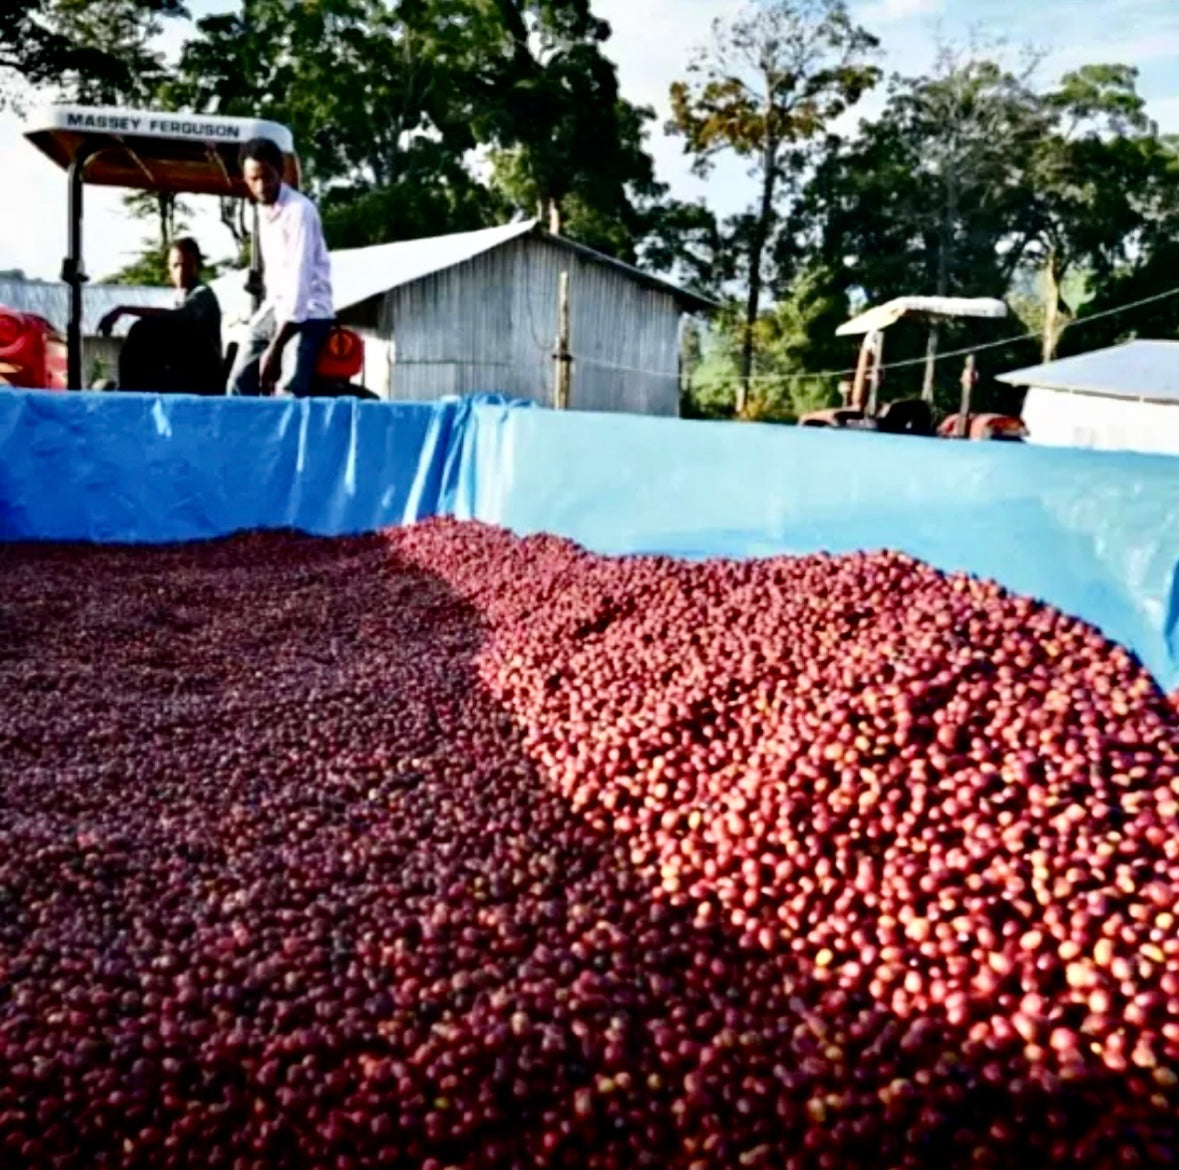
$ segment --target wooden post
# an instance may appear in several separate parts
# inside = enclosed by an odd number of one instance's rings
[[[977,374],[976,359],[974,354],[969,354],[966,359],[961,379],[961,388],[960,409],[955,428],[956,438],[968,438],[972,392],[977,380]]]
[[[866,409],[866,417],[875,418],[879,407],[879,392],[882,379],[882,373],[881,366],[883,361],[884,341],[884,334],[882,330],[878,330],[873,335],[868,390],[868,399]]]
[[[558,333],[556,341],[555,366],[554,408],[560,410],[568,409],[570,396],[571,369],[572,357],[569,349],[570,337],[569,275],[566,270],[560,274],[558,309]]]
[[[937,354],[939,345],[940,324],[935,318],[930,324],[927,341],[926,359],[922,392],[922,400],[930,404],[934,402],[935,375]]]

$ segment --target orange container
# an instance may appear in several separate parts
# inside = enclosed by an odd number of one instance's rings
[[[316,373],[319,378],[334,381],[348,381],[362,372],[364,361],[363,339],[352,330],[336,325],[329,334],[320,352],[316,367]]]

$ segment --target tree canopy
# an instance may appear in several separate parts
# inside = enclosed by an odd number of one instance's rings
[[[149,46],[160,30],[161,18],[188,16],[182,0],[6,0],[0,7],[0,73],[10,73],[29,85],[69,85],[80,98],[97,102],[135,95],[162,75],[161,62]]]

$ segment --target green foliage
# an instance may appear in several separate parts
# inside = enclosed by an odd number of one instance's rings
[[[651,201],[643,211],[644,235],[637,248],[637,262],[649,270],[667,274],[695,292],[713,299],[720,298],[725,283],[733,278],[732,258],[722,229],[712,211],[702,202],[693,203],[664,199]]]
[[[1176,156],[1147,120],[1133,70],[1119,65],[1093,65],[1078,69],[1044,92],[999,62],[945,52],[932,77],[892,78],[886,110],[848,142],[836,143],[808,183],[804,204],[805,234],[814,255],[833,272],[835,287],[872,304],[907,294],[1007,297],[1021,322],[1041,336],[1039,346],[1020,345],[983,354],[984,388],[987,374],[1064,350],[1093,347],[1114,334],[1115,328],[1082,326],[1084,315],[1159,287],[1176,271],[1166,251],[1176,236]],[[939,338],[942,350],[998,340],[1014,332],[1009,323],[945,324]],[[927,338],[920,328],[902,324],[888,330],[886,361],[920,358]],[[959,369],[953,361],[937,366],[936,403],[946,410],[955,408]],[[918,391],[920,367],[888,376],[889,396]]]
[[[730,23],[715,21],[713,49],[698,51],[688,70],[692,81],[672,84],[671,95],[673,116],[668,130],[683,136],[697,173],[708,174],[717,155],[728,150],[770,171],[788,165],[791,146],[811,142],[876,83],[879,73],[865,58],[879,44],[874,37],[852,23],[845,5],[837,0],[780,0],[748,9]]]
[[[844,287],[859,290],[869,304],[908,294],[1001,295],[1021,258],[998,248],[1009,228],[1026,212],[1026,176],[1035,144],[1047,125],[1026,82],[992,61],[959,60],[945,53],[933,77],[891,79],[888,104],[879,118],[863,125],[857,138],[832,150],[808,186],[808,210],[818,223],[819,251]]]
[[[150,241],[146,241],[143,250],[135,260],[114,273],[102,278],[100,283],[131,286],[161,286],[165,287],[169,284],[166,265],[167,250]]]
[[[245,0],[239,11],[205,18],[184,52],[178,77],[167,88],[170,98],[193,108],[233,114],[259,114],[290,124],[299,144],[307,182],[323,201],[331,244],[359,244],[487,226],[517,213],[559,213],[564,233],[617,255],[632,256],[644,227],[639,202],[659,195],[643,138],[652,114],[620,99],[614,67],[601,52],[610,28],[592,16],[583,0]],[[480,151],[493,162],[490,182],[480,181],[469,162]]]
[[[140,253],[134,261],[114,273],[102,278],[100,283],[131,286],[155,286],[166,287],[170,284],[167,267],[168,246],[153,240],[146,240]],[[214,263],[206,262],[202,271],[202,279],[209,281],[227,269],[238,266],[232,259]]]
[[[6,0],[0,7],[0,74],[12,75],[29,85],[58,87],[81,100],[102,101],[134,96],[150,78],[160,76],[160,62],[148,45],[159,28],[159,18],[187,15],[181,0]]]
[[[792,291],[760,316],[754,327],[753,368],[743,415],[765,421],[792,421],[810,411],[838,404],[838,378],[823,372],[841,369],[848,361],[846,349],[834,338],[834,331],[847,316],[844,300],[832,291],[831,273],[819,267],[805,269],[794,283]],[[702,347],[698,367],[691,382],[694,411],[707,415],[736,412],[737,393],[742,383],[741,359],[744,330],[743,306],[731,301],[719,316],[714,329]]]
[[[406,180],[389,186],[361,185],[329,189],[320,204],[326,238],[330,248],[348,248],[483,228],[500,221],[501,208],[494,195],[462,170],[448,176],[444,170],[424,173],[419,181],[412,181],[413,168],[408,168]]]
[[[499,0],[493,5],[499,18],[487,31],[468,90],[474,115],[472,126],[477,142],[497,152],[493,182],[515,206],[548,221],[554,214],[576,239],[579,219],[585,231],[608,245],[612,253],[631,251],[638,226],[634,201],[660,194],[644,143],[647,124],[655,117],[651,110],[634,106],[620,97],[615,67],[602,50],[610,34],[609,25],[593,16],[586,0]]]
[[[790,223],[779,203],[814,163],[828,127],[878,81],[879,71],[870,59],[878,41],[852,21],[843,0],[774,0],[748,9],[730,23],[715,22],[712,48],[699,51],[689,67],[689,79],[671,86],[672,119],[667,131],[682,136],[696,172],[706,176],[718,155],[726,151],[749,161],[760,190],[756,207],[730,225],[730,249],[739,257],[746,291],[740,342],[740,376],[736,404],[739,415],[746,412],[755,362],[755,334],[767,273],[762,269],[767,255],[781,259],[791,251],[779,236]]]
[[[1139,337],[1179,338],[1179,296],[1168,295],[1179,285],[1179,150],[1179,138],[1158,138],[1152,136],[1138,139],[1136,146],[1140,154],[1132,182],[1134,200],[1139,209],[1139,225],[1123,254],[1123,259],[1094,283],[1092,295],[1077,316],[1076,327],[1065,333],[1060,345],[1062,356]],[[1089,324],[1086,317],[1109,313],[1145,299],[1150,302],[1140,307],[1113,313]]]

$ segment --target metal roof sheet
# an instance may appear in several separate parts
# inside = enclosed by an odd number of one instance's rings
[[[1010,384],[1132,400],[1179,403],[1179,341],[1155,340],[1136,340],[1125,344],[1014,371],[998,376],[998,380]]]
[[[615,259],[564,238],[543,232],[535,219],[475,231],[402,241],[356,249],[335,250],[330,254],[334,305],[339,312],[370,299],[460,264],[521,237],[534,234],[595,261],[617,268],[641,283],[666,292],[691,308],[712,309],[714,303]],[[247,296],[244,289],[245,269],[222,274],[212,285],[228,321],[242,321],[250,316]]]
[[[69,315],[69,288],[64,283],[33,280],[0,279],[0,306],[41,316],[65,334]],[[133,305],[143,307],[174,307],[176,295],[174,290],[164,287],[87,284],[83,291],[83,336],[98,335],[98,324],[106,313],[119,305]],[[115,335],[125,335],[135,318],[123,317],[116,325],[114,331]]]

